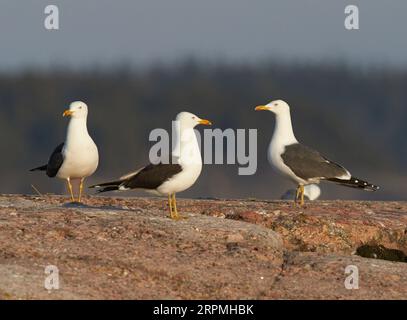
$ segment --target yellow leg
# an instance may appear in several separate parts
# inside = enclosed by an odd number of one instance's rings
[[[295,200],[295,202],[296,204],[300,196],[300,185],[298,185],[296,191]]]
[[[175,220],[178,220],[185,219],[187,218],[180,215],[179,214],[177,210],[176,199],[176,198],[175,194],[172,194],[171,197],[172,207],[173,211],[171,215],[171,218]]]
[[[75,201],[73,193],[73,189],[71,184],[70,182],[70,178],[67,178],[67,183],[68,189],[70,193],[71,197],[71,201],[73,202]]]
[[[170,218],[173,219],[173,214],[172,203],[172,199],[170,193],[168,196],[168,202],[169,208]]]
[[[86,178],[82,178],[80,182],[79,193],[78,201],[80,204],[82,195],[83,190],[83,186],[84,180]]]
[[[175,218],[177,219],[181,218],[180,217],[177,210],[176,202],[175,193],[172,196],[172,204],[174,212]]]
[[[299,203],[300,206],[303,206],[304,204],[304,185],[298,185],[297,190],[296,188],[295,204]]]
[[[304,187],[302,184],[300,187],[300,193],[301,197],[300,202],[300,206],[303,206],[304,204]]]
[[[175,194],[171,194],[170,199],[170,201],[172,209],[171,218],[175,220],[179,220],[180,219],[177,209],[176,205]]]

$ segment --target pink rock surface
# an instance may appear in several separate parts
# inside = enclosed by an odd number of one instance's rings
[[[401,261],[407,251],[407,204],[400,202],[313,202],[302,208],[294,207],[291,202],[273,202],[246,200],[198,200],[178,199],[178,210],[189,219],[178,221],[169,220],[166,199],[148,198],[123,198],[85,197],[83,205],[66,204],[67,198],[58,196],[28,196],[9,195],[0,197],[0,298],[5,299],[268,299],[407,299],[407,263]],[[362,246],[367,244],[372,248],[383,246],[383,250],[394,249],[400,262],[366,258],[353,254]],[[59,268],[60,289],[49,291],[44,288],[46,265],[55,265]],[[359,289],[349,290],[344,287],[346,265],[356,265],[359,270]]]

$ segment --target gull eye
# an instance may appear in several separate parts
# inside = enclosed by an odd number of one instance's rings
[[[195,120],[196,118],[197,117],[193,117],[191,118]]]
[[[82,106],[79,106],[79,109],[82,109]]]

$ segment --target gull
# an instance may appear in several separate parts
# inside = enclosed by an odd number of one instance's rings
[[[70,117],[65,141],[57,146],[51,155],[47,164],[32,169],[29,171],[45,171],[48,177],[56,177],[66,180],[72,201],[75,201],[71,181],[80,180],[78,202],[81,202],[84,180],[95,172],[98,166],[99,159],[98,150],[96,145],[90,136],[87,129],[87,125],[88,107],[84,102],[76,101],[70,104],[69,109],[64,111],[63,116]]]
[[[358,178],[353,177],[349,171],[342,166],[328,159],[317,151],[298,142],[293,132],[289,105],[284,100],[275,100],[265,105],[261,105],[254,108],[258,111],[263,110],[274,112],[276,118],[276,122],[268,153],[268,158],[272,166],[279,172],[297,184],[295,201],[299,200],[301,207],[304,203],[304,186],[311,184],[318,184],[321,180],[333,182],[346,186],[362,189],[368,191],[377,191],[379,187]]]
[[[176,133],[175,146],[172,152],[172,163],[152,163],[133,172],[125,175],[114,181],[98,184],[89,188],[97,188],[99,193],[110,191],[124,191],[132,189],[141,189],[157,195],[164,195],[168,196],[170,218],[176,220],[182,219],[177,210],[176,199],[176,194],[190,188],[197,180],[202,170],[202,160],[199,145],[193,128],[198,125],[211,125],[210,121],[201,118],[189,112],[180,112],[176,118]]]

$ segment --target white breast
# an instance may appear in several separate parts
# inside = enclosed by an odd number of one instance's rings
[[[68,145],[67,147],[63,149],[64,160],[63,164],[58,172],[57,176],[64,179],[69,178],[73,179],[78,178],[82,178],[87,177],[93,174],[96,170],[98,166],[99,156],[97,146],[89,136],[89,139],[85,139],[80,143],[76,143]]]
[[[292,170],[285,164],[281,156],[284,152],[286,146],[298,142],[294,135],[292,128],[291,118],[289,109],[287,108],[276,114],[276,123],[274,131],[269,148],[268,153],[268,158],[270,163],[278,172],[287,177],[297,184],[306,184],[306,181],[296,176]]]
[[[74,179],[87,177],[93,174],[97,168],[99,159],[97,146],[96,145],[88,133],[86,123],[86,118],[76,119],[72,118],[69,123],[67,130],[67,134],[64,147],[62,151],[64,158],[63,164],[56,175],[60,178],[69,178]]]
[[[182,171],[171,178],[160,186],[157,191],[163,194],[171,194],[181,192],[192,186],[198,178],[202,170],[202,160],[198,143],[192,127],[188,129],[185,129],[178,135],[176,144],[179,144],[179,148],[175,147],[172,154],[174,161],[182,166]]]
[[[197,164],[193,165],[189,165],[183,168],[181,172],[175,175],[167,181],[160,186],[157,191],[162,194],[171,194],[181,192],[191,187],[195,183],[199,176],[202,170],[202,164]]]

